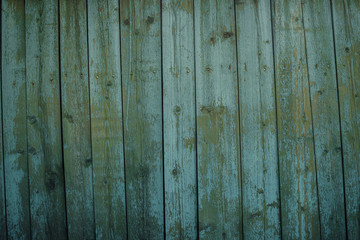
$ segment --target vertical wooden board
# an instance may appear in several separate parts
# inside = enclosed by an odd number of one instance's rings
[[[309,92],[308,76],[305,49],[305,43],[304,30],[302,22],[302,11],[301,2],[293,0],[289,1],[283,0],[273,2],[273,14],[274,45],[277,107],[278,131],[278,141],[280,180],[281,201],[282,237],[286,239],[320,239],[320,228],[317,193],[316,178],[316,170],[312,124],[311,108]]]
[[[126,173],[128,235],[130,239],[160,239],[164,237],[163,177],[162,130],[162,101],[161,70],[161,24],[160,1],[156,0],[142,1],[138,0],[132,1],[123,0],[120,6],[121,14],[121,51],[122,63],[124,128]]]
[[[89,51],[89,60],[90,84],[92,149],[94,178],[94,203],[95,213],[96,235],[96,239],[126,239],[126,215],[125,192],[123,141],[122,110],[122,85],[121,80],[120,55],[119,2],[114,0],[88,1]]]
[[[167,239],[196,239],[197,235],[197,190],[196,167],[195,92],[194,59],[193,4],[192,0],[181,1],[179,0],[165,0],[162,4],[162,33],[163,55],[163,80],[164,136],[164,168],[165,190],[165,217],[166,235]]]
[[[0,239],[6,239],[7,235],[6,222],[6,210],[5,187],[4,164],[3,145],[3,136],[2,132],[3,130],[3,126],[2,121],[3,123],[2,112],[2,91],[1,87],[2,83],[2,55],[1,55],[0,60],[0,109],[1,107],[0,114]],[[0,3],[0,31],[2,34],[2,0]],[[0,55],[1,53],[2,42],[2,38],[0,38]]]
[[[39,1],[29,0],[26,4],[26,63],[27,129],[30,195],[31,231],[33,239],[43,239],[47,238],[56,239],[66,239],[66,216],[64,186],[61,138],[60,100],[59,79],[59,60],[58,37],[58,3],[56,0],[40,2]]]
[[[333,36],[331,18],[331,5],[329,0],[319,0],[317,1],[308,1],[303,4],[303,13],[309,76],[311,101],[313,121],[318,189],[318,193],[321,223],[321,236],[325,239],[346,239],[346,230],[344,200],[342,161],[341,149],[340,128],[338,103],[335,62]]]
[[[26,121],[26,91],[25,68],[25,12],[24,1],[2,1],[2,89],[4,149],[4,160],[6,191],[7,226],[9,239],[30,239],[30,234],[29,192],[28,175]]]
[[[336,55],[336,61],[338,81],[339,103],[340,112],[343,153],[346,210],[347,228],[348,239],[360,239],[360,143],[360,51],[360,2],[348,0],[333,0],[332,3],[334,31]]]
[[[0,239],[6,239],[7,235],[6,222],[6,210],[5,203],[6,205],[5,194],[5,183],[4,170],[3,145],[2,136],[3,138],[2,131],[2,114],[0,110]],[[1,93],[0,94],[0,107],[2,100]],[[1,69],[0,71],[0,79],[1,77]],[[1,92],[1,88],[0,91]]]
[[[0,239],[6,239],[7,234],[6,223],[6,212],[5,203],[6,205],[5,196],[5,189],[4,164],[3,151],[2,132],[2,121],[0,121]],[[1,93],[0,95],[0,107],[1,105]],[[0,112],[0,119],[2,119],[2,115]]]
[[[243,200],[244,239],[259,239],[266,238],[281,239],[280,218],[280,207],[278,161],[277,150],[275,93],[271,21],[271,8],[270,1],[258,1],[249,0],[241,2],[237,1],[236,8],[238,54],[239,88],[241,149]]]
[[[86,0],[76,0],[74,1],[60,1],[60,46],[61,68],[62,115],[63,137],[63,147],[65,178],[67,211],[68,237],[71,239],[91,239],[95,238],[93,202],[92,169],[91,143],[90,132],[89,97],[88,74],[87,33]]]
[[[198,158],[198,191],[199,213],[199,235],[201,239],[230,239],[241,238],[242,227],[241,200],[241,182],[240,159],[239,130],[238,94],[237,73],[234,1],[224,1],[220,0],[206,1],[194,1],[195,25],[196,82],[197,134]]]

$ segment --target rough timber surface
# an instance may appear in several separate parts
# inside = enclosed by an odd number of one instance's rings
[[[349,239],[360,240],[360,2],[356,0],[71,0],[2,0],[1,4],[0,131],[0,239]]]

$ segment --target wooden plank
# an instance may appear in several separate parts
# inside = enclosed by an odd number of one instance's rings
[[[239,131],[238,89],[237,76],[234,1],[224,1],[220,0],[204,1],[194,1],[195,24],[196,78],[197,140],[198,152],[198,191],[199,213],[199,233],[200,239],[236,239],[241,238],[242,228],[241,197],[241,181],[240,158]]]
[[[120,60],[120,40],[119,17],[119,2],[116,0],[103,0],[99,1],[88,1],[89,60],[90,84],[92,150],[94,174],[94,203],[95,213],[96,235],[96,239],[126,239],[127,230],[126,223],[125,185],[124,166],[123,139],[122,112],[122,90]]]
[[[27,154],[26,103],[25,57],[25,6],[24,1],[10,1],[4,0],[2,3],[2,69],[3,125],[4,143],[4,158],[6,193],[7,225],[8,239],[30,239],[31,235],[30,224],[29,199],[28,168]]]
[[[346,239],[346,227],[345,218],[342,161],[340,129],[336,76],[333,36],[331,18],[331,6],[329,0],[319,0],[317,1],[308,1],[303,4],[303,13],[308,65],[313,123],[317,172],[318,193],[321,223],[321,235],[323,239]]]
[[[3,133],[2,135],[3,130],[2,105],[2,88],[1,90],[2,82],[2,57],[0,57],[0,105],[1,109],[0,114],[0,239],[5,239],[7,238],[6,217],[6,208],[5,187],[5,178],[4,165],[3,144]],[[2,34],[2,1],[0,1],[0,31]],[[2,54],[2,42],[2,38],[0,38],[0,51]]]
[[[275,68],[277,96],[278,142],[280,179],[281,205],[282,237],[286,239],[320,239],[320,228],[317,193],[316,178],[316,165],[315,160],[311,110],[309,91],[307,64],[305,50],[305,40],[304,33],[301,2],[293,0],[292,1],[281,0],[273,2],[274,53],[275,57]]]
[[[270,1],[258,1],[249,0],[241,2],[237,1],[236,8],[238,54],[239,88],[241,144],[242,179],[244,239],[281,239],[280,218],[280,206],[277,146],[276,111],[274,77],[271,20],[271,8]]]
[[[29,165],[31,227],[32,239],[38,239],[46,238],[53,239],[66,239],[66,215],[64,186],[61,133],[60,104],[59,73],[58,23],[58,3],[56,0],[40,2],[38,1],[30,0],[26,2],[26,67],[27,125],[28,157]]]
[[[65,174],[66,197],[67,211],[68,235],[69,239],[94,239],[95,235],[93,201],[92,161],[91,148],[90,125],[89,102],[88,69],[87,38],[87,27],[86,4],[86,0],[77,0],[73,1],[60,1],[60,45],[61,67],[62,111],[63,141],[64,166]]]
[[[3,133],[2,135],[3,130],[2,105],[2,88],[1,90],[2,82],[2,57],[0,57],[0,105],[1,109],[0,114],[0,239],[5,239],[7,238],[6,217],[6,208],[5,187],[5,178],[4,165],[3,144]],[[0,31],[2,34],[2,1],[0,1]],[[2,43],[2,38],[0,38],[0,53],[2,53],[2,49],[1,51],[2,46],[1,41]]]
[[[3,139],[2,128],[2,114],[0,110],[0,239],[6,239],[7,237],[6,215],[6,209],[5,188],[4,163],[3,150],[3,144],[2,137]],[[0,92],[0,107],[1,105],[1,100],[2,102],[1,94]],[[1,69],[0,71],[0,79],[1,77]],[[0,65],[1,67],[1,62]],[[1,92],[1,88],[0,91]]]
[[[343,155],[346,209],[347,229],[348,239],[360,239],[360,150],[360,57],[360,1],[338,0],[333,0],[332,3],[334,31],[336,55],[336,61],[338,81],[339,106],[340,110]]]
[[[164,235],[163,177],[162,119],[161,54],[161,35],[160,0],[154,0],[145,1],[137,0],[133,1],[125,0],[120,4],[121,16],[121,39],[123,92],[125,153],[128,229],[128,235],[130,239],[162,239]]]
[[[165,0],[162,4],[162,26],[163,62],[163,85],[164,129],[164,168],[165,190],[165,213],[166,239],[196,239],[197,235],[197,189],[196,166],[195,95],[194,50],[193,5],[193,1],[189,0],[184,1],[176,0]]]
[[[3,150],[2,131],[2,121],[0,121],[0,171],[0,239],[6,239],[7,234],[6,223],[6,208],[5,189],[5,178],[4,173],[5,175],[4,169],[4,165]],[[0,96],[0,107],[1,105],[1,94]],[[2,119],[2,115],[0,112],[0,119]]]

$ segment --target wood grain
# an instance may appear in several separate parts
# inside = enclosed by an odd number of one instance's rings
[[[240,121],[242,175],[243,197],[243,203],[244,239],[281,239],[280,218],[279,175],[278,169],[276,112],[273,59],[271,22],[271,8],[270,1],[257,1],[249,0],[236,4],[237,35],[239,83]]]
[[[88,62],[87,35],[87,25],[86,0],[77,0],[73,1],[60,1],[60,29],[61,83],[63,146],[65,177],[67,213],[68,235],[70,239],[95,239],[93,188],[93,181],[92,177],[93,167],[93,161],[91,153],[91,135],[89,103]]]
[[[344,172],[345,192],[346,214],[348,239],[360,239],[360,143],[360,71],[360,2],[347,0],[332,0],[333,21],[335,46],[336,54],[336,61],[338,81],[339,106],[340,110],[343,162]]]
[[[163,175],[163,154],[162,131],[162,94],[161,71],[161,9],[159,0],[142,1],[138,0],[132,1],[126,0],[121,2],[120,8],[121,22],[121,51],[122,65],[124,126],[127,205],[128,235],[129,239],[162,239],[164,235]]]
[[[6,202],[5,189],[4,164],[3,149],[3,145],[2,136],[3,138],[2,129],[2,121],[0,121],[0,171],[0,239],[6,239],[7,235],[7,228],[6,223],[7,225],[6,216]],[[1,105],[1,94],[0,96],[0,107]],[[0,118],[2,118],[2,114],[0,114]]]
[[[3,122],[2,111],[0,111],[0,239],[6,239],[7,235],[6,218],[6,206],[5,185],[5,178],[4,165],[3,144]],[[2,110],[2,87],[1,89],[2,83],[2,56],[0,59],[0,106]],[[2,11],[0,11],[0,32],[2,33],[2,16]],[[2,55],[2,38],[0,38],[0,47],[1,57]],[[0,3],[0,9],[2,9],[2,0]]]
[[[165,213],[166,239],[196,239],[197,235],[197,190],[196,167],[196,134],[195,103],[194,41],[193,10],[193,1],[189,0],[184,1],[178,0],[167,0],[162,2],[162,34],[163,56],[163,76],[164,82],[163,87],[164,141],[164,168],[165,190]]]
[[[199,213],[199,238],[204,239],[233,239],[241,237],[242,229],[241,200],[241,181],[240,158],[239,130],[238,88],[237,73],[234,1],[215,1],[194,1],[195,27],[196,88],[198,166],[198,191]]]
[[[310,97],[307,64],[305,49],[305,41],[301,1],[290,0],[290,1],[273,1],[273,20],[275,65],[277,110],[278,128],[278,142],[281,198],[281,209],[282,237],[286,239],[320,239],[320,226],[318,206],[318,198],[316,178],[316,169]]]
[[[0,135],[0,239],[301,239],[360,239],[360,234],[360,56],[360,2],[349,0],[146,0],[75,0],[69,1],[5,0],[1,2]]]
[[[27,152],[27,132],[26,125],[27,121],[26,98],[25,61],[25,5],[24,1],[8,1],[2,1],[2,104],[3,118],[4,160],[6,192],[7,229],[9,239],[31,239],[31,233],[29,201],[28,167]]]
[[[346,239],[346,234],[343,181],[340,129],[335,64],[333,35],[331,17],[331,6],[329,0],[320,0],[316,1],[308,1],[303,4],[303,13],[309,78],[314,134],[317,175],[318,193],[321,222],[321,237],[324,239]]]
[[[89,51],[89,60],[91,108],[91,124],[92,148],[94,179],[94,203],[95,213],[96,235],[96,239],[126,239],[127,234],[126,223],[125,185],[124,166],[123,137],[122,114],[122,90],[120,58],[119,1],[110,0],[88,1]]]
[[[58,4],[56,0],[40,2],[34,0],[30,0],[25,3],[26,20],[26,81],[27,113],[27,132],[30,190],[31,233],[33,239],[66,239],[66,218],[63,163],[62,152],[60,106],[59,69]]]
[[[4,165],[3,148],[3,144],[2,137],[3,139],[2,128],[2,121],[0,121],[0,239],[6,239],[7,235],[6,216],[6,203],[5,188]],[[0,95],[0,107],[1,105],[1,100],[2,98],[0,93]],[[2,120],[2,113],[0,113],[0,117]],[[0,77],[1,75],[1,69],[0,71]]]

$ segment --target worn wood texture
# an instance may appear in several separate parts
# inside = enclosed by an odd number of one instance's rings
[[[146,0],[59,0],[5,0],[1,2],[0,177],[0,239],[282,239],[360,239],[360,92],[360,2],[350,0]]]
[[[76,0],[74,1],[60,1],[60,43],[61,83],[63,146],[65,177],[67,213],[68,235],[69,239],[95,239],[95,233],[93,203],[92,157],[91,152],[89,101],[87,30],[86,0]]]
[[[44,1],[28,0],[26,4],[26,62],[27,130],[28,152],[30,191],[31,231],[33,239],[66,239],[66,217],[62,155],[61,138],[60,100],[59,77],[58,16],[58,5],[57,1]]]
[[[164,123],[164,169],[165,191],[165,217],[166,235],[167,239],[196,239],[197,235],[197,201],[196,156],[196,140],[195,97],[194,48],[193,1],[189,0],[184,1],[178,0],[165,0],[162,4],[162,33],[163,55],[163,101]]]
[[[7,235],[6,222],[6,205],[5,186],[4,167],[3,148],[3,144],[2,137],[3,139],[2,128],[2,121],[0,121],[0,239],[6,239]],[[1,94],[0,92],[0,107],[1,105]],[[2,113],[0,113],[0,117],[2,120]],[[0,77],[1,75],[1,69],[0,71]]]
[[[6,205],[5,186],[4,167],[3,148],[3,144],[2,137],[3,139],[2,128],[2,122],[0,119],[0,239],[6,239],[7,235],[6,218]],[[0,107],[1,105],[2,98],[0,92]],[[0,117],[2,120],[2,114],[0,110]],[[1,77],[1,69],[0,71],[0,79]]]
[[[204,1],[194,1],[195,27],[196,85],[197,130],[198,162],[198,191],[199,213],[199,235],[201,239],[233,239],[241,237],[242,227],[241,204],[241,180],[239,134],[238,88],[237,73],[234,1]]]
[[[276,114],[273,58],[271,21],[271,8],[270,1],[263,0],[259,1],[247,0],[236,4],[237,36],[238,56],[239,88],[241,144],[242,180],[243,192],[243,224],[244,239],[281,239],[280,218],[279,175],[278,170]]]
[[[346,233],[343,182],[342,160],[338,102],[333,38],[331,14],[331,5],[329,0],[319,0],[317,1],[307,1],[302,4],[303,8],[303,13],[309,78],[315,148],[315,152],[317,171],[317,175],[318,193],[321,222],[321,237],[324,239],[346,239]]]
[[[27,157],[26,100],[25,58],[25,5],[24,1],[2,1],[2,2],[2,104],[3,118],[4,160],[6,191],[7,231],[8,230],[8,239],[30,239],[31,235],[29,200],[28,165]]]
[[[91,108],[91,124],[93,167],[94,181],[94,203],[95,213],[96,235],[96,239],[126,239],[127,230],[126,223],[125,185],[124,166],[123,140],[122,107],[122,89],[120,59],[120,40],[119,17],[119,2],[114,0],[88,1],[89,51],[89,64]]]
[[[161,72],[161,27],[160,0],[142,1],[138,0],[132,1],[121,1],[120,9],[121,13],[121,47],[123,90],[124,133],[125,145],[127,208],[128,234],[130,239],[160,239],[164,237],[163,177],[162,117],[162,95]]]
[[[301,1],[290,0],[290,1],[283,0],[273,1],[273,17],[274,39],[275,63],[277,109],[278,129],[278,142],[280,179],[282,230],[282,237],[286,239],[320,239],[320,224],[318,206],[316,175],[316,166],[315,159],[310,96],[306,55],[305,50],[305,41]]]
[[[0,62],[0,109],[1,107],[0,114],[0,239],[6,239],[7,235],[6,220],[6,205],[5,186],[4,165],[3,144],[3,130],[2,103],[2,93],[1,89],[2,83],[2,50],[1,52],[2,46],[2,39],[0,36],[0,55],[1,53]],[[2,33],[1,28],[2,30],[2,0],[0,3],[0,32]]]
[[[348,0],[332,0],[334,36],[336,55],[336,61],[338,81],[339,106],[340,110],[343,159],[345,191],[346,214],[348,239],[360,239],[360,2]]]

